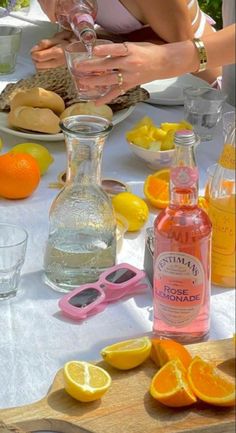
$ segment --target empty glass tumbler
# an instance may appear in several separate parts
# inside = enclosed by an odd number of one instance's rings
[[[0,25],[0,75],[10,74],[10,73],[14,72],[16,65],[17,55],[19,51],[20,47],[21,39],[22,29],[18,27]]]
[[[185,99],[184,104],[185,114],[185,118],[188,122],[192,124],[194,130],[200,137],[202,141],[207,141],[212,140],[217,131],[217,126],[222,118],[223,107],[226,97],[220,90],[208,87],[197,88],[189,87],[184,90]]]
[[[0,223],[0,300],[8,299],[13,297],[16,295],[18,286],[20,281],[21,270],[24,263],[28,236],[27,232],[22,228],[18,226],[5,223]]]
[[[97,280],[101,272],[115,264],[116,256],[116,220],[111,202],[108,196],[101,187],[100,180],[102,149],[106,139],[113,126],[108,120],[100,117],[81,115],[66,118],[61,123],[61,127],[65,136],[68,160],[65,186],[60,192],[52,204],[50,212],[50,220],[49,235],[46,248],[44,264],[45,272],[45,282],[55,290],[63,292],[67,292],[81,284],[92,282]]]

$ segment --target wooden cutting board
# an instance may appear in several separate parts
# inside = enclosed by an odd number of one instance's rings
[[[80,403],[68,396],[64,390],[63,385],[62,369],[57,373],[54,381],[47,395],[39,402],[21,407],[0,410],[0,428],[3,423],[10,429],[12,425],[27,431],[36,431],[40,430],[55,431],[66,433],[169,433],[185,432],[194,433],[200,432],[209,433],[233,433],[235,429],[235,414],[233,408],[219,408],[200,403],[186,409],[173,409],[162,406],[149,395],[149,388],[151,380],[156,371],[155,365],[150,360],[141,366],[128,372],[120,371],[110,368],[102,362],[98,364],[108,370],[113,380],[112,386],[102,400],[90,403]],[[191,345],[187,347],[193,355],[197,354],[217,363],[219,367],[231,376],[235,374],[234,367],[235,355],[234,346],[232,340],[220,340]]]

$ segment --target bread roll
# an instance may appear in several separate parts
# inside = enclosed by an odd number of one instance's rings
[[[72,105],[65,109],[59,118],[63,119],[70,116],[77,115],[91,115],[100,116],[112,121],[113,113],[111,109],[108,105],[106,105],[96,106],[94,102],[90,101],[91,102],[84,102],[76,103]]]
[[[34,131],[52,134],[60,133],[60,128],[59,123],[60,119],[51,109],[45,108],[36,108],[25,106],[20,106],[10,111],[8,115],[8,122],[10,126],[25,129],[30,131]]]
[[[55,92],[49,91],[39,87],[34,87],[34,88],[24,91],[19,92],[15,95],[11,101],[10,106],[11,110],[19,106],[28,106],[36,108],[49,108],[54,112],[59,115],[65,110],[65,105],[63,99],[57,94]]]

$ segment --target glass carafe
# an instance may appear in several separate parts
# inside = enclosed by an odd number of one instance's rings
[[[110,199],[101,187],[100,182],[101,160],[104,143],[113,125],[107,120],[101,117],[81,115],[66,118],[61,123],[61,127],[64,134],[67,147],[67,172],[65,185],[53,202],[50,211],[50,217],[49,235],[47,243],[44,262],[45,276],[45,282],[55,290],[63,292],[67,292],[81,284],[96,281],[102,271],[115,264],[116,256],[116,220]]]

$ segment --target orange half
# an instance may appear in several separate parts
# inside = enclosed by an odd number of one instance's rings
[[[191,356],[187,349],[181,344],[173,340],[168,340],[152,339],[152,347],[150,356],[157,366],[161,367],[171,360],[178,358],[186,369],[188,368],[192,360]]]
[[[154,207],[159,208],[166,208],[169,203],[169,191],[170,173],[170,169],[165,169],[157,172],[147,177],[144,183],[144,192],[145,196]]]
[[[235,384],[233,380],[228,376],[215,367],[214,365],[202,359],[198,356],[195,356],[189,367],[187,375],[189,383],[193,391],[199,399],[210,404],[218,406],[235,406]]]
[[[195,403],[197,400],[188,383],[187,376],[187,372],[185,368],[179,359],[174,359],[165,364],[155,375],[152,380],[150,389],[150,393],[152,397],[160,402],[165,405],[171,407],[182,407],[189,406]]]

